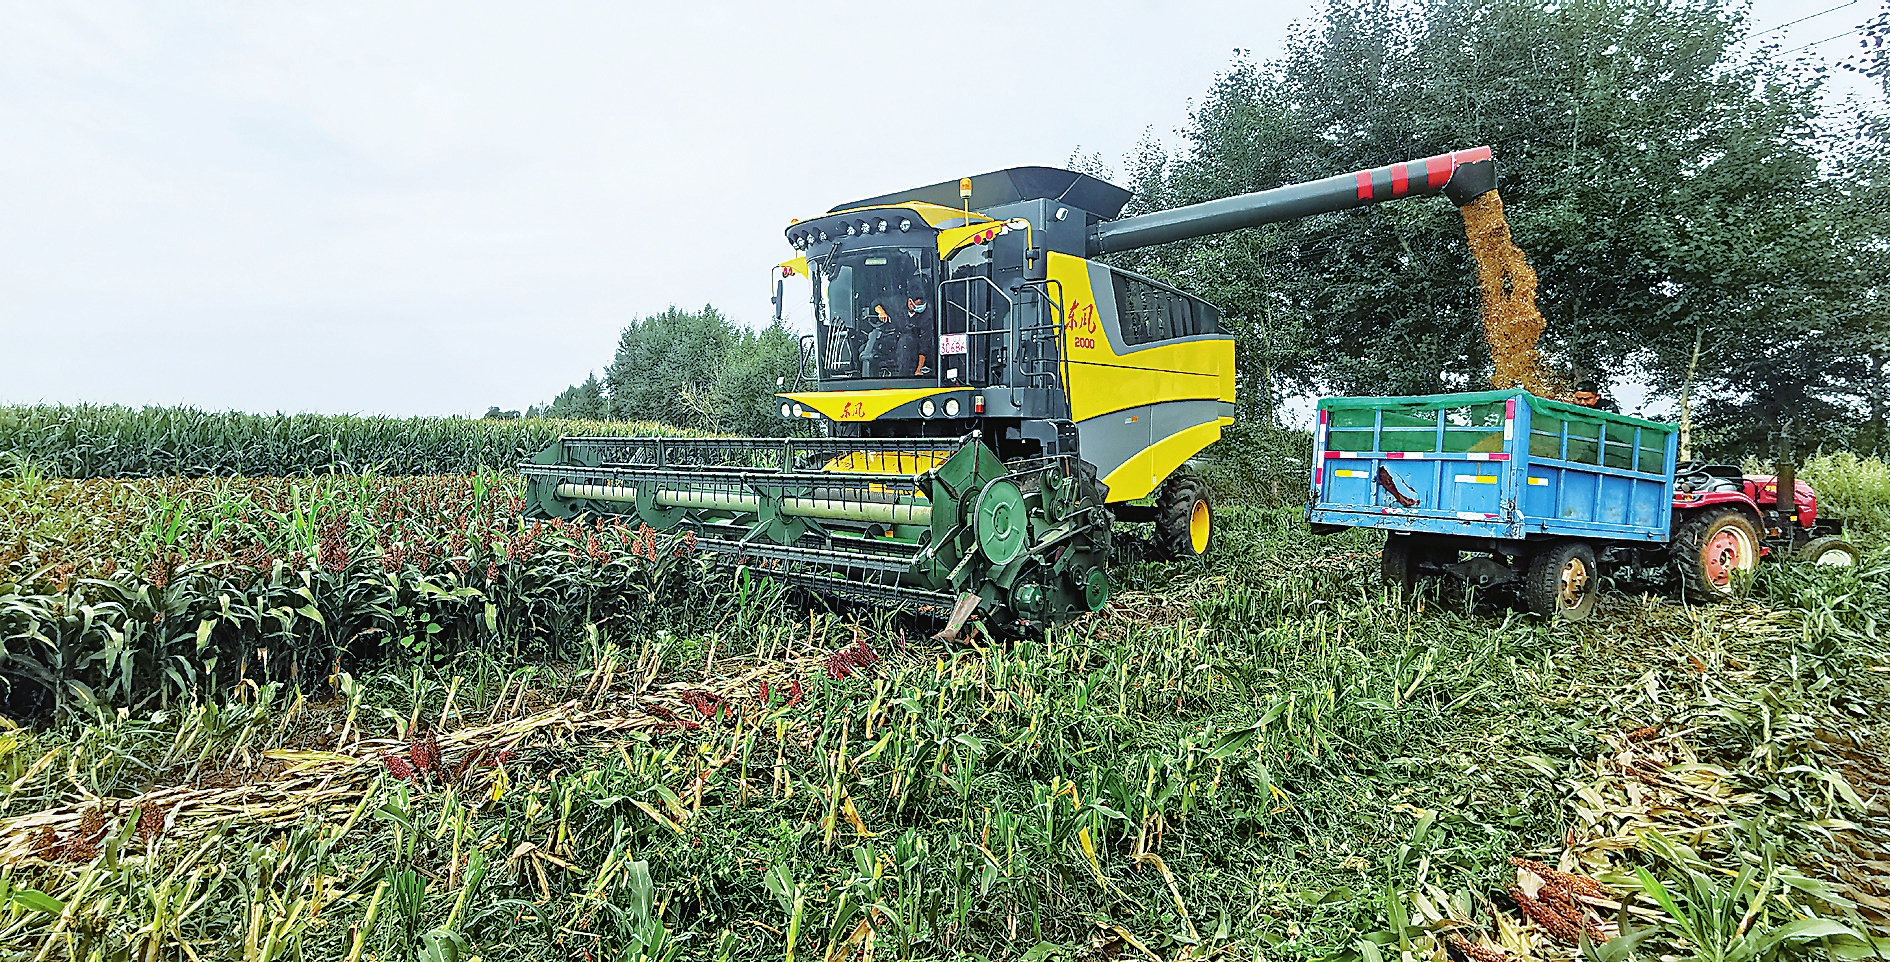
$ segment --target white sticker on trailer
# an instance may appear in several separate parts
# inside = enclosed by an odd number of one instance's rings
[[[1545,477],[1537,477],[1533,476],[1528,478],[1527,483],[1533,486],[1547,486],[1549,483],[1549,479]]]
[[[1498,515],[1473,512],[1460,512],[1455,514],[1459,519],[1470,520],[1486,520],[1496,518]]]
[[[1370,476],[1369,472],[1361,470],[1345,469],[1336,469],[1333,473],[1335,477],[1360,478],[1366,478]]]
[[[1459,483],[1492,484],[1496,484],[1499,480],[1499,476],[1491,476],[1458,474],[1454,476],[1454,480]]]

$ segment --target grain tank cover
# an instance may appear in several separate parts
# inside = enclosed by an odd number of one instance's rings
[[[1031,166],[1010,168],[972,176],[972,210],[981,210],[1029,200],[1046,199],[1081,210],[1101,220],[1109,220],[1117,216],[1132,196],[1132,192],[1088,175],[1056,168]],[[954,208],[963,206],[957,179],[936,184],[896,192],[836,205],[830,212],[916,201]]]

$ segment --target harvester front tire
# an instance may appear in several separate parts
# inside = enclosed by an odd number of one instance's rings
[[[1812,540],[1800,549],[1797,556],[1800,561],[1818,565],[1852,567],[1857,564],[1859,557],[1858,549],[1843,538],[1835,536],[1826,536]]]
[[[1531,557],[1522,588],[1523,600],[1527,608],[1544,616],[1569,621],[1579,621],[1588,617],[1597,606],[1600,575],[1597,557],[1591,547],[1579,541],[1561,541],[1547,546]]]
[[[1155,549],[1162,560],[1187,560],[1198,559],[1210,550],[1215,539],[1216,520],[1209,491],[1202,479],[1185,469],[1172,475],[1162,484],[1156,499]]]
[[[1760,540],[1757,529],[1742,511],[1731,505],[1703,510],[1685,521],[1678,530],[1671,546],[1673,564],[1681,579],[1683,590],[1717,599],[1731,598],[1741,587],[1741,573],[1750,573],[1758,564]]]

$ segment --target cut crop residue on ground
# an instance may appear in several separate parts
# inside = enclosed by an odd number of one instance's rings
[[[1312,537],[1297,507],[1227,502],[1219,550],[1201,565],[1125,564],[1110,574],[1123,590],[1110,610],[1039,637],[938,645],[870,611],[811,612],[755,576],[703,568],[664,536],[519,521],[510,477],[478,502],[468,478],[305,479],[278,519],[279,481],[0,483],[33,557],[0,562],[0,614],[81,654],[130,638],[184,666],[203,624],[272,648],[269,667],[333,636],[353,645],[329,696],[270,682],[258,657],[235,695],[204,705],[161,672],[131,670],[132,705],[107,681],[62,700],[57,722],[0,728],[1,943],[49,958],[240,956],[358,960],[474,956],[493,962],[642,957],[714,960],[961,958],[1309,959],[1452,958],[1467,962],[1583,959],[1583,938],[1618,961],[1703,955],[1690,930],[1783,947],[1753,962],[1789,962],[1866,949],[1846,935],[1826,947],[1792,939],[1811,931],[1890,934],[1890,868],[1861,857],[1885,837],[1890,665],[1877,612],[1890,605],[1890,557],[1876,528],[1863,531],[1870,562],[1850,569],[1764,566],[1748,601],[1703,607],[1613,592],[1584,624],[1550,625],[1453,588],[1393,603],[1376,586],[1378,537]],[[147,522],[169,511],[165,540],[186,546],[187,566],[152,568]],[[277,560],[236,564],[257,539]],[[55,558],[99,579],[38,571]]]

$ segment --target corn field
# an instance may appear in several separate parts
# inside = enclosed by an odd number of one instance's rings
[[[1388,600],[1376,585],[1377,544],[1367,537],[1312,538],[1294,510],[1232,505],[1212,564],[1127,566],[1110,609],[1035,639],[938,644],[921,624],[886,611],[824,607],[667,537],[614,525],[524,522],[512,476],[478,471],[452,477],[58,479],[28,472],[0,482],[0,622],[8,700],[0,735],[0,959],[993,959],[1680,960],[1864,958],[1890,951],[1890,631],[1890,542],[1866,528],[1861,568],[1766,565],[1744,600],[1697,608],[1623,585],[1589,622],[1548,624],[1466,590]]]
[[[678,433],[672,427],[646,422],[392,418],[344,415],[215,413],[189,408],[29,405],[0,407],[0,471],[28,468],[53,478],[142,477],[278,476],[373,472],[396,475],[465,474],[483,467],[508,469],[535,454],[561,435],[645,435]]]

